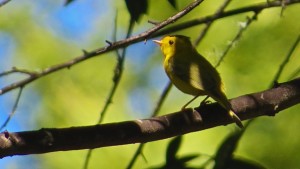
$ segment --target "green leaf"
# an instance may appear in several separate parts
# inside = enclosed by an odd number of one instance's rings
[[[146,13],[147,12],[148,4],[147,0],[125,0],[127,8],[130,14],[131,17],[131,21],[132,20],[136,22],[138,22],[139,19],[141,15]]]
[[[225,165],[232,159],[233,153],[235,150],[237,146],[238,142],[240,139],[242,135],[244,130],[240,130],[234,132],[227,137],[221,145],[217,152],[215,159],[215,164],[214,169],[220,169],[224,168]]]
[[[176,154],[179,149],[181,143],[182,137],[183,136],[179,136],[175,138],[170,142],[166,152],[166,162],[168,163],[174,161],[176,158]]]

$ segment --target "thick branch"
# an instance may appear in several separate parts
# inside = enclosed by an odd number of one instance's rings
[[[206,129],[222,125],[226,125],[232,122],[223,108],[215,103],[196,108],[197,112],[190,109],[158,117],[148,119],[122,122],[99,125],[80,127],[65,128],[59,129],[43,129],[36,131],[17,132],[15,133],[4,132],[0,134],[0,158],[8,156],[16,155],[35,154],[59,151],[87,149],[137,143],[141,143],[159,140],[179,135]],[[262,92],[241,96],[231,100],[232,105],[239,117],[243,120],[249,119],[264,115],[274,115],[280,111],[300,103],[300,78],[288,82],[280,84],[276,87]]]

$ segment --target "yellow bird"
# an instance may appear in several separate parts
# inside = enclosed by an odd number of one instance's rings
[[[189,38],[185,36],[181,35],[171,35],[163,37],[162,40],[152,40],[159,45],[164,56],[164,63],[163,63],[165,71],[168,76],[173,84],[180,90],[185,93],[196,96],[182,107],[182,109],[185,109],[187,105],[200,96],[205,95],[211,97],[219,103],[223,107],[227,110],[230,116],[237,125],[241,128],[244,126],[238,116],[234,113],[233,109],[224,92],[222,82],[219,74],[215,68],[201,55],[197,51],[193,46]]]

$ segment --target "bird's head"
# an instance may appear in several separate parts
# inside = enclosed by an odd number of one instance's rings
[[[175,52],[180,52],[185,50],[189,50],[192,46],[190,39],[191,38],[181,35],[169,35],[164,37],[160,40],[154,40],[152,41],[159,45],[162,51],[165,56],[172,55],[174,55]]]

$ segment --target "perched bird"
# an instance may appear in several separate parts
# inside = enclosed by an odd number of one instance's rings
[[[187,94],[193,95],[195,97],[184,105],[181,109],[185,109],[187,105],[200,96],[205,95],[211,97],[219,103],[223,107],[228,111],[228,113],[235,123],[241,128],[244,127],[240,119],[234,112],[231,105],[226,96],[223,89],[223,85],[219,74],[215,68],[201,55],[197,51],[193,46],[189,38],[185,36],[181,35],[170,35],[162,38],[162,40],[152,40],[159,45],[164,56],[164,61],[163,65],[166,73],[172,82],[178,89]]]

